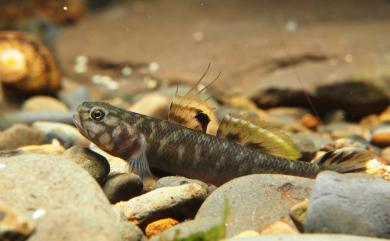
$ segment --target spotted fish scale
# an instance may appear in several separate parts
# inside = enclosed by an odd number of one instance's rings
[[[219,137],[210,135],[184,127],[166,120],[162,120],[132,112],[101,102],[84,102],[79,108],[79,119],[75,124],[84,135],[104,150],[114,155],[127,160],[139,150],[139,146],[136,141],[138,136],[143,136],[145,140],[144,149],[148,163],[152,167],[171,173],[201,180],[218,185],[236,177],[254,173],[272,173],[285,174],[306,177],[315,177],[321,170],[319,165],[296,161],[292,161],[267,154],[253,148],[249,148]],[[105,114],[105,119],[101,121],[91,120],[90,116],[97,107]]]

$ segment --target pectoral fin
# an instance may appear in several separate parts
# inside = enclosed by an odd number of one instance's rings
[[[153,178],[153,174],[151,173],[146,154],[146,143],[144,135],[140,135],[135,141],[132,147],[132,148],[131,152],[132,154],[128,160],[129,168],[129,172],[135,173],[136,174],[140,176],[142,180],[152,179]]]

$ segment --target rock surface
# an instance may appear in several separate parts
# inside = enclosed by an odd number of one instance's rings
[[[224,210],[224,204],[226,199],[230,213],[227,222],[227,235],[230,237],[248,229],[260,232],[265,228],[274,223],[281,220],[289,224],[294,225],[288,216],[289,211],[291,207],[309,197],[314,180],[298,177],[273,174],[255,174],[237,178],[223,185],[211,194],[202,205],[197,214],[195,219],[206,217],[222,217]]]
[[[305,232],[314,233],[336,233],[378,237],[386,238],[390,238],[390,209],[389,205],[390,201],[390,183],[378,177],[364,174],[340,174],[327,171],[319,174],[316,180],[309,203],[304,226]]]
[[[154,187],[155,189],[163,187],[169,187],[178,186],[190,183],[195,183],[200,185],[204,188],[209,189],[209,186],[205,183],[199,180],[193,179],[188,178],[180,176],[168,176],[158,179]]]
[[[43,134],[36,128],[30,127],[26,125],[22,124],[15,124],[4,131],[0,132],[0,150],[11,150],[20,147],[28,145],[38,145],[42,143],[43,139]]]
[[[180,219],[193,217],[201,204],[207,196],[207,190],[198,184],[192,183],[174,187],[167,187],[156,189],[147,193],[129,200],[123,208],[124,213],[128,220],[138,225],[143,226],[151,222],[162,218],[169,217]]]
[[[159,234],[168,229],[171,228],[179,223],[177,220],[170,218],[164,218],[166,219],[161,219],[153,222],[149,224],[148,225],[145,229],[145,233],[148,238],[149,238],[158,234]]]
[[[105,182],[103,186],[103,190],[111,203],[116,203],[120,201],[126,201],[136,196],[140,195],[143,189],[143,185],[142,181],[139,176],[130,173],[120,173],[114,174],[109,176]]]
[[[39,121],[32,123],[32,126],[40,130],[44,134],[44,138],[43,143],[50,143],[53,139],[57,139],[66,149],[74,145],[86,146],[90,143],[86,138],[81,135],[77,128],[73,126],[66,124],[56,122]]]
[[[92,176],[100,183],[103,183],[110,171],[110,166],[106,158],[99,154],[93,151],[88,148],[77,146],[73,146],[65,151],[64,156],[76,163],[85,169]]]
[[[0,157],[1,168],[0,173],[0,199],[18,210],[24,215],[35,220],[37,225],[36,230],[29,239],[29,241],[56,240],[64,240],[81,241],[93,239],[100,241],[119,241],[116,215],[98,184],[87,172],[77,165],[63,157],[55,155],[43,155],[27,154],[8,157]]]
[[[356,236],[347,235],[327,234],[306,234],[294,235],[288,234],[290,235],[267,235],[255,237],[235,239],[229,239],[229,241],[284,241],[380,241],[384,239]]]
[[[193,220],[184,222],[177,225],[165,231],[160,234],[155,236],[150,239],[151,241],[155,241],[174,240],[175,237],[179,239],[189,237],[189,236],[197,234],[201,232],[205,232],[210,231],[212,228],[223,225],[221,219],[217,218],[200,218]]]

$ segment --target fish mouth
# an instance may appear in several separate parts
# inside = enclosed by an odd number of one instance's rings
[[[73,121],[76,127],[81,131],[83,130],[81,123],[80,115],[76,114],[74,114],[73,117]]]
[[[74,114],[73,116],[73,120],[74,124],[82,135],[86,137],[87,137],[87,134],[83,127],[82,127],[80,115],[78,114]]]

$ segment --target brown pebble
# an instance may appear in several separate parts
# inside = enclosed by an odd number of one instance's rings
[[[314,130],[318,127],[320,123],[317,117],[314,116],[310,114],[305,114],[301,119],[300,121],[302,125],[310,129]]]
[[[166,219],[161,219],[153,222],[147,225],[145,232],[146,236],[149,238],[162,232],[174,226],[179,223],[177,220],[170,218],[164,218]]]
[[[42,143],[43,139],[43,133],[37,129],[23,124],[14,124],[9,128],[0,133],[0,150],[10,150],[18,148],[23,146],[30,145],[38,145]]]
[[[385,131],[383,132],[379,132],[373,133],[372,138],[372,142],[377,145],[385,147],[390,146],[390,131]]]

